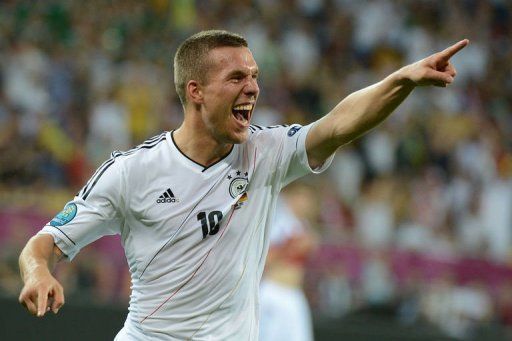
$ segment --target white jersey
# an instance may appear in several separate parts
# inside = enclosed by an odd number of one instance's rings
[[[53,235],[56,245],[72,260],[82,247],[105,235],[120,234],[131,274],[132,288],[128,317],[122,332],[125,340],[258,340],[258,288],[268,249],[268,234],[279,191],[288,183],[310,172],[319,172],[326,168],[332,158],[316,171],[310,169],[305,149],[305,139],[311,125],[303,127],[295,125],[267,127],[251,126],[248,141],[234,146],[228,156],[208,167],[200,166],[182,153],[174,142],[172,132],[168,132],[149,140],[128,152],[114,152],[111,158],[100,167],[82,190],[41,232]]]

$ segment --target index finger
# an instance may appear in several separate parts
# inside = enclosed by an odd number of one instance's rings
[[[46,311],[47,307],[48,297],[48,292],[42,289],[41,288],[38,292],[38,296],[37,301],[38,302],[37,307],[37,316],[40,317],[44,315]]]
[[[464,39],[451,46],[440,52],[441,59],[442,58],[446,60],[450,59],[450,58],[470,43],[468,39]]]

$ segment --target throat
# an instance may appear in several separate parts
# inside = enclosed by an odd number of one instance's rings
[[[219,144],[218,142],[204,138],[188,138],[182,133],[181,128],[171,132],[171,136],[174,143],[181,153],[194,162],[206,168],[218,162],[228,156],[231,152],[234,146],[233,144]]]
[[[234,147],[234,144],[230,144],[228,145],[223,146],[223,148],[214,149],[210,152],[209,153],[205,153],[202,159],[204,161],[199,163],[205,167],[209,167],[214,164],[227,157],[231,152]]]

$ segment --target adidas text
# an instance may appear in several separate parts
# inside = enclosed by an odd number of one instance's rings
[[[155,202],[160,203],[174,203],[179,202],[179,199],[173,198],[160,198]]]

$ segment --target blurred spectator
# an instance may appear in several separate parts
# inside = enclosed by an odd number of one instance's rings
[[[98,164],[105,160],[112,151],[117,150],[125,150],[129,148],[131,139],[128,124],[128,112],[124,106],[116,100],[115,93],[116,92],[112,91],[101,97],[105,97],[98,101],[92,109],[90,120],[90,129],[88,142],[88,150],[94,164]]]
[[[352,310],[354,305],[353,290],[347,273],[343,264],[338,264],[327,269],[320,280],[317,289],[319,293],[317,313],[318,311],[323,318],[337,319],[341,318],[347,314]]]
[[[392,205],[392,187],[388,180],[384,179],[372,181],[365,187],[354,209],[355,211],[357,235],[361,244],[371,250],[375,249],[379,250],[388,247],[391,243],[394,226],[394,219]],[[367,214],[367,212],[372,212],[372,214]]]
[[[507,261],[511,254],[512,232],[511,225],[512,227],[512,178],[500,178],[493,179],[484,187],[482,195],[482,207],[481,205],[483,223],[485,227],[487,238],[489,242],[489,250],[490,256],[499,261]]]
[[[288,340],[313,341],[313,330],[312,319],[307,300],[302,290],[306,260],[316,245],[316,237],[311,229],[307,206],[311,207],[315,199],[314,192],[303,185],[291,184],[282,195],[277,207],[275,220],[270,229],[270,243],[264,275],[260,287],[260,340]]]
[[[384,252],[375,251],[368,253],[368,260],[365,260],[361,281],[361,288],[364,301],[366,303],[373,306],[379,306],[393,303],[395,292],[395,284],[391,273],[391,269],[388,255]]]

